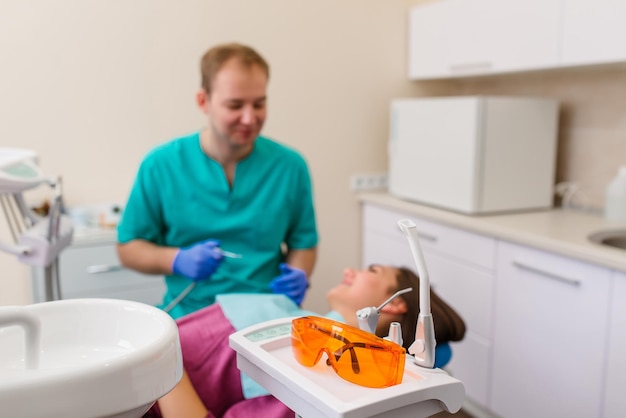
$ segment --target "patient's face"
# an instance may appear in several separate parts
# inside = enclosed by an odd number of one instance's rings
[[[398,272],[397,268],[381,265],[372,265],[363,270],[349,269],[344,269],[343,279],[338,285],[328,291],[327,296],[331,309],[337,310],[341,306],[357,310],[365,307],[378,306],[388,298],[396,291],[397,283],[396,277]]]

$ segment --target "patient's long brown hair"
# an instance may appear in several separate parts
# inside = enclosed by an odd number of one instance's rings
[[[411,269],[404,267],[399,267],[397,277],[397,289],[394,291],[405,289],[410,287],[414,290],[400,295],[406,304],[407,310],[403,317],[401,324],[403,341],[403,345],[406,349],[414,342],[417,320],[419,312],[419,278]],[[435,337],[438,343],[444,343],[450,341],[460,341],[464,336],[466,327],[463,320],[457,312],[444,301],[431,289],[431,310],[435,331]]]

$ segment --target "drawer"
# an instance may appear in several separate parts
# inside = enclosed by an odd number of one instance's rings
[[[366,267],[372,264],[383,264],[397,266],[405,266],[415,271],[417,270],[407,241],[401,236],[393,236],[373,230],[363,230],[363,240],[362,267]]]
[[[86,298],[91,298],[95,297],[100,298],[106,298],[128,300],[136,301],[150,305],[158,305],[162,303],[165,290],[165,287],[160,280],[156,279],[154,284],[151,286],[140,287],[101,289],[96,292],[91,291],[83,292],[72,292],[67,290],[63,292],[63,299]]]
[[[115,242],[101,242],[88,245],[75,245],[68,248],[61,253],[59,261],[59,274],[61,289],[61,295],[63,299],[79,298],[107,298],[131,300],[153,305],[161,304],[165,290],[165,284],[162,276],[141,274],[134,271],[123,268],[119,262]],[[32,279],[33,302],[45,302],[44,269],[32,268]]]
[[[495,270],[495,253],[496,243],[495,239],[472,233],[415,217],[409,214],[387,209],[369,204],[364,204],[362,213],[363,231],[376,231],[380,233],[399,240],[407,241],[397,224],[399,219],[411,219],[416,225],[420,239],[420,244],[424,250],[431,250],[459,260],[491,270]]]
[[[494,309],[495,277],[494,273],[474,268],[458,262],[445,258],[438,254],[426,251],[424,255],[432,285],[439,295],[459,313],[465,322],[467,329],[484,338],[491,340],[493,327]]]
[[[462,381],[464,385],[467,397],[481,405],[488,405],[490,370],[490,363],[491,347],[490,343],[468,332],[463,341],[456,343],[451,343],[452,352],[453,354],[450,362],[445,368],[452,376]]]

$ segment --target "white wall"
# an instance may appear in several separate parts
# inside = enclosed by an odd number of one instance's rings
[[[414,95],[418,87],[407,80],[405,73],[406,24],[408,7],[414,2],[402,0],[319,0],[306,2],[289,0],[0,0],[0,146],[20,146],[37,150],[45,173],[63,176],[66,203],[71,206],[109,201],[124,202],[141,156],[156,144],[202,127],[203,119],[194,105],[194,94],[199,84],[198,63],[201,54],[212,45],[226,41],[246,42],[259,50],[270,62],[269,117],[264,133],[301,150],[308,159],[313,176],[321,242],[320,256],[306,306],[311,309],[326,309],[325,290],[338,280],[343,267],[359,265],[359,217],[358,204],[348,185],[352,173],[385,171],[386,167],[387,106],[392,97]],[[28,270],[3,255],[0,260],[0,304],[28,303]]]

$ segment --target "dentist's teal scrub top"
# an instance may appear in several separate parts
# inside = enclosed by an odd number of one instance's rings
[[[137,239],[147,240],[161,246],[186,247],[208,239],[219,239],[222,250],[243,254],[241,259],[225,258],[210,279],[199,281],[195,287],[170,313],[174,319],[214,303],[216,294],[237,293],[270,293],[269,282],[279,274],[278,264],[284,259],[281,249],[282,242],[290,249],[307,249],[315,247],[318,242],[311,181],[306,161],[297,151],[261,136],[256,139],[254,148],[250,155],[237,164],[234,183],[231,188],[220,164],[201,151],[199,131],[191,135],[179,138],[157,147],[147,154],[140,166],[118,227],[118,242],[124,243]],[[167,288],[162,307],[166,305],[192,283],[186,278],[170,274],[165,277]]]

